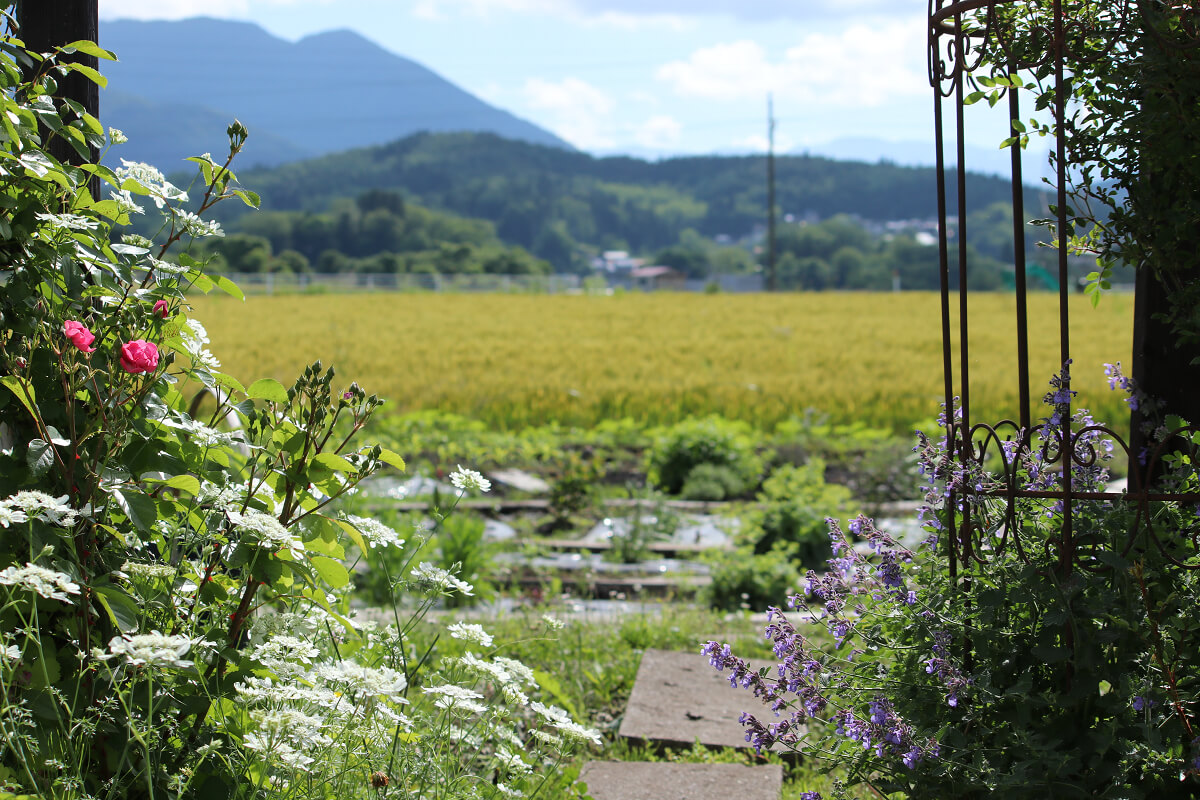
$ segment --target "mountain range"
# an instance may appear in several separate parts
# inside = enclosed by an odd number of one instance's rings
[[[115,156],[155,164],[170,172],[184,158],[208,151],[219,157],[227,148],[226,127],[236,116],[252,133],[239,160],[244,166],[268,166],[399,139],[420,131],[487,131],[506,138],[567,149],[572,146],[550,132],[480,100],[416,62],[391,53],[354,32],[341,29],[309,36],[294,43],[275,37],[253,23],[204,18],[177,21],[106,21],[100,28],[100,44],[116,53],[120,61],[101,63],[110,84],[101,94],[101,116],[106,124],[123,130],[131,140],[116,151]]]

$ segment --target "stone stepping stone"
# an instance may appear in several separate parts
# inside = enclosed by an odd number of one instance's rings
[[[771,713],[747,690],[731,687],[727,677],[713,668],[704,654],[648,649],[644,652],[619,733],[622,737],[672,748],[688,748],[699,742],[708,747],[750,747],[739,720],[743,711]]]
[[[749,766],[736,764],[704,764],[625,762],[591,762],[584,765],[578,779],[587,784],[588,794],[595,800],[730,800],[779,800],[784,773],[780,765]]]

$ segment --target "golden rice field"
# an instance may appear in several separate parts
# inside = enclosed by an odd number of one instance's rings
[[[388,399],[392,410],[438,409],[464,414],[507,429],[550,422],[589,426],[603,419],[629,417],[653,424],[714,412],[765,428],[812,408],[836,422],[861,422],[902,431],[937,415],[943,391],[939,306],[936,294],[788,294],[776,295],[630,294],[614,296],[375,294],[251,297],[244,303],[227,297],[197,298],[194,313],[207,327],[224,369],[244,382],[267,376],[289,384],[314,359],[336,366],[340,384],[353,381]],[[973,297],[970,309],[970,394],[974,420],[1017,415],[1014,296],[990,294]],[[1130,361],[1133,296],[1115,294],[1093,309],[1082,297],[1072,298],[1071,311],[1075,385],[1084,403],[1108,420],[1120,418],[1124,405],[1103,379],[1102,362]],[[1035,402],[1058,365],[1057,297],[1041,295],[1031,297],[1031,370]]]

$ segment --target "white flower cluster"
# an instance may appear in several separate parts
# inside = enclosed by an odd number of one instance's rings
[[[337,684],[347,692],[357,697],[373,697],[384,698],[397,703],[407,703],[403,695],[408,684],[404,673],[383,666],[375,667],[367,667],[347,659],[330,664],[321,664],[314,667],[310,676],[319,678],[325,682]]]
[[[244,513],[227,510],[226,515],[235,528],[248,534],[263,548],[273,552],[287,550],[296,558],[302,557],[304,550],[304,544],[292,535],[274,516],[255,510],[249,510]]]
[[[168,201],[187,202],[189,198],[186,191],[181,190],[166,180],[164,175],[159,170],[148,164],[121,159],[123,166],[115,171],[117,177],[123,189],[130,189],[126,182],[131,181],[146,192],[161,210]]]
[[[523,683],[532,683],[532,673],[529,671],[529,681],[524,681],[524,676],[513,669],[495,661],[487,661],[467,651],[462,657],[458,658],[456,662],[470,672],[483,676],[498,685],[506,701],[511,705],[528,705],[529,699],[521,688]],[[510,663],[515,663],[528,672],[525,666],[508,659]]]
[[[251,658],[260,662],[277,673],[294,670],[290,665],[298,664],[311,665],[313,660],[321,655],[319,649],[311,643],[290,635],[278,635],[265,642],[256,645],[250,653]]]
[[[192,662],[184,657],[198,640],[179,635],[165,635],[158,631],[147,634],[125,635],[112,638],[108,644],[109,655],[103,656],[104,660],[114,657],[124,656],[126,661],[133,666],[168,667],[185,668],[192,666]]]
[[[207,426],[198,421],[193,420],[186,423],[183,427],[190,441],[202,448],[209,448],[232,447],[236,443],[244,443],[244,435],[241,431],[223,432]]]
[[[487,707],[478,701],[482,699],[483,695],[470,689],[452,684],[444,684],[444,685],[425,687],[422,692],[436,697],[435,706],[442,709],[452,710],[468,714],[482,714],[487,711]]]
[[[246,498],[246,487],[242,485],[231,485],[221,486],[206,481],[201,485],[201,489],[197,497],[199,504],[210,505],[215,509],[221,511],[230,511],[242,506]]]
[[[472,596],[474,587],[470,584],[461,580],[448,571],[435,566],[428,562],[422,562],[410,572],[410,578],[425,590],[440,593],[449,593],[452,589],[466,596]]]
[[[210,370],[218,369],[220,365],[219,361],[206,347],[210,342],[206,329],[199,321],[189,318],[186,323],[180,331],[180,337],[185,349],[195,366]]]
[[[493,643],[493,637],[484,630],[481,625],[470,623],[456,622],[449,625],[447,629],[452,638],[460,639],[478,644],[484,647],[491,647]]]
[[[121,212],[127,214],[139,214],[144,213],[144,208],[137,204],[129,190],[123,189],[118,192],[110,191],[110,197],[118,206]]]
[[[482,476],[479,472],[464,468],[459,464],[457,470],[449,476],[451,484],[458,489],[461,497],[469,492],[487,493],[491,487],[491,482]]]
[[[169,564],[126,561],[119,570],[126,575],[147,580],[173,580],[179,573],[179,569]]]
[[[404,541],[395,530],[374,519],[350,515],[345,518],[359,531],[372,549],[378,546],[394,546],[399,547],[403,545]]]
[[[68,495],[56,498],[38,491],[21,491],[0,502],[0,525],[8,528],[10,524],[23,522],[33,519],[39,519],[61,527],[73,527],[77,520],[78,514],[68,503]]]
[[[80,595],[80,586],[74,582],[69,575],[28,563],[23,567],[10,566],[0,573],[0,585],[16,586],[35,592],[45,598],[71,602],[68,595]]]
[[[224,237],[225,233],[218,222],[214,220],[206,220],[191,212],[179,209],[176,213],[176,221],[185,233],[195,238],[202,238],[211,236]]]
[[[548,707],[534,700],[530,705],[532,709],[562,733],[566,738],[579,742],[590,742],[597,745],[602,744],[599,732],[582,726],[570,719],[569,713],[560,708],[553,706]]]
[[[99,222],[84,216],[66,213],[61,214],[39,213],[35,215],[38,220],[44,222],[53,227],[68,231],[83,231],[98,230]]]

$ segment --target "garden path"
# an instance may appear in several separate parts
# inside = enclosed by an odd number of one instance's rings
[[[747,701],[745,693],[733,687],[701,654],[649,649],[644,653],[618,735],[636,742],[666,748],[687,748],[698,742],[708,747],[749,747],[742,734],[739,719]],[[589,794],[596,800],[726,800],[733,796],[741,800],[778,800],[782,789],[783,771],[781,765],[697,764],[662,762],[590,762],[581,772],[580,779],[588,785]]]

